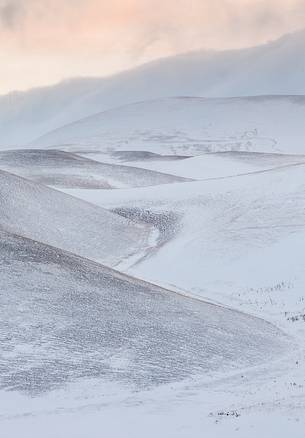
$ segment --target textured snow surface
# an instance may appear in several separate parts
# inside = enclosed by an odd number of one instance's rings
[[[304,383],[304,256],[305,167],[303,155],[238,151],[200,154],[192,146],[174,149],[161,146],[152,153],[141,144],[138,149],[114,147],[97,153],[97,158],[105,158],[115,174],[123,162],[130,171],[128,187],[115,190],[82,189],[84,181],[100,178],[100,164],[68,150],[94,158],[96,154],[84,154],[86,147],[56,146],[51,149],[3,151],[0,155],[0,168],[13,171],[35,180],[30,181],[2,170],[0,174],[0,333],[0,416],[1,434],[6,438],[28,437],[67,438],[99,438],[102,429],[110,438],[170,436],[188,438],[201,436],[204,429],[209,437],[250,437],[291,432],[295,438],[303,438],[305,402]],[[177,175],[179,182],[146,187],[147,169]],[[65,177],[68,187],[58,191],[45,186],[55,175]],[[134,165],[144,172],[143,187],[134,187]],[[182,181],[179,177],[190,177],[201,181]],[[114,266],[122,272],[112,270],[104,265]]]
[[[33,150],[18,150],[0,151],[0,168],[27,178],[40,183],[62,188],[77,188],[106,189],[130,187],[141,187],[178,182],[183,182],[187,180],[178,176],[168,175],[158,172],[134,167],[130,167],[97,162],[74,154],[55,150]]]
[[[94,378],[144,388],[181,380],[192,375],[198,375],[256,365],[271,360],[287,348],[285,337],[274,327],[262,320],[213,305],[186,298],[166,290],[145,283],[54,248],[1,232],[0,256],[1,272],[0,286],[1,314],[1,345],[0,388],[37,394],[53,389],[75,379]]]
[[[259,48],[221,53],[195,53],[162,60],[108,79],[77,80],[25,93],[0,98],[0,438],[154,438],[285,437],[304,438],[305,423],[305,269],[305,131],[304,44],[304,31]],[[265,92],[265,96],[247,97]]]
[[[136,224],[106,210],[79,200],[44,186],[33,183],[27,180],[0,170],[0,200],[1,204],[0,229],[6,231],[56,246],[63,249],[97,260],[112,266],[116,265],[124,260],[141,254],[149,244],[154,235],[154,230],[147,224]]]
[[[210,180],[163,187],[162,192],[156,188],[148,188],[118,191],[112,194],[99,191],[76,191],[77,195],[94,203],[106,205],[110,208],[128,210],[131,220],[136,211],[141,218],[141,211],[147,211],[165,218],[172,213],[179,219],[179,226],[175,225],[175,236],[165,245],[161,247],[156,256],[146,258],[136,269],[136,274],[190,291],[200,295],[223,299],[223,295],[235,295],[234,301],[252,289],[252,295],[256,296],[256,291],[262,288],[262,297],[266,291],[275,289],[282,281],[284,289],[290,286],[299,288],[298,281],[305,281],[303,266],[305,227],[304,219],[305,203],[305,167],[303,163],[284,166],[281,161],[280,166],[271,170],[255,171],[246,175],[215,178]],[[299,289],[296,298],[301,299],[303,291]],[[227,158],[223,156],[223,167],[225,168]]]
[[[244,370],[237,374],[223,373],[227,376],[219,379],[212,373],[210,384],[193,378],[179,386],[164,387],[157,394],[150,390],[147,398],[142,394],[127,397],[125,402],[110,406],[104,418],[114,437],[125,437],[126,431],[133,436],[141,437],[149,427],[148,436],[199,437],[204,429],[209,437],[254,437],[258,435],[270,438],[270,432],[280,437],[292,433],[294,437],[302,438],[305,425],[304,341],[305,301],[304,249],[305,233],[304,217],[305,205],[305,166],[303,155],[234,152],[208,154],[178,161],[137,161],[139,165],[187,176],[193,171],[193,176],[205,180],[164,186],[112,191],[72,190],[68,192],[94,203],[105,206],[126,218],[155,226],[159,232],[155,245],[141,260],[128,270],[132,275],[152,281],[191,297],[221,303],[271,322],[291,336],[289,343],[294,350],[291,356],[279,355],[280,363],[270,361],[267,366],[256,370]],[[89,421],[99,425],[100,413],[83,419],[85,424],[90,430]],[[115,419],[120,413],[124,413],[122,423],[116,427]]]

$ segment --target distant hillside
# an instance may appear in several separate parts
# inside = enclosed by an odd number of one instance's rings
[[[34,143],[34,147],[55,147],[71,152],[103,154],[95,157],[104,161],[105,154],[123,152],[127,161],[135,158],[135,151],[145,151],[150,153],[182,155],[197,155],[208,152],[236,151],[278,153],[305,154],[305,125],[305,96],[262,96],[255,97],[207,99],[203,98],[176,98],[155,100],[126,106],[99,114],[65,126],[37,139]]]
[[[181,95],[213,97],[282,94],[294,95],[305,94],[305,30],[282,38],[274,42],[251,49],[217,52],[201,51],[154,61],[139,68],[110,77],[101,79],[81,79],[64,82],[52,87],[37,89],[24,93],[16,93],[0,97],[0,144],[3,146],[26,144],[35,138],[63,125],[101,111],[138,101]]]

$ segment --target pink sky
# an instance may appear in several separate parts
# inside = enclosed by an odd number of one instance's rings
[[[243,47],[262,43],[305,26],[305,0],[110,0],[0,0],[0,94],[13,89],[25,89],[30,87],[53,83],[66,77],[107,75],[125,68],[129,68],[154,58],[201,48],[211,48],[222,49]]]

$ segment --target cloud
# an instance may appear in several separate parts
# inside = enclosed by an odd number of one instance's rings
[[[15,0],[0,0],[0,23],[5,27],[11,29],[15,28],[15,27],[24,13],[23,5],[21,1]]]
[[[4,75],[10,85],[14,81],[13,74],[20,77],[20,83],[26,80],[21,78],[19,70],[28,71],[26,83],[31,85],[52,82],[63,77],[83,75],[103,75],[159,57],[202,48],[228,49],[256,45],[278,37],[283,34],[305,26],[305,0],[0,0],[1,86],[5,83]]]
[[[201,47],[239,46],[253,44],[301,26],[305,26],[305,4],[303,0],[212,0],[41,0],[0,0],[0,20],[6,31],[10,30],[16,42],[34,49],[40,46],[57,49],[66,47],[73,50],[73,38],[77,47],[99,47],[103,50],[121,48],[132,53],[149,50],[156,46],[175,51],[181,51]]]

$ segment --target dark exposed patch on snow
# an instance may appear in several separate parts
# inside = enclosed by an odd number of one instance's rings
[[[190,158],[190,156],[184,155],[163,155],[147,151],[119,151],[112,153],[112,156],[115,157],[124,162],[139,161],[175,161]]]
[[[176,235],[180,228],[179,223],[182,216],[171,211],[165,212],[166,211],[159,212],[155,212],[151,210],[134,207],[120,207],[112,210],[113,212],[118,214],[128,219],[132,220],[136,222],[143,222],[147,224],[152,225],[158,229],[159,233],[158,245],[159,247],[164,244],[170,240]]]

